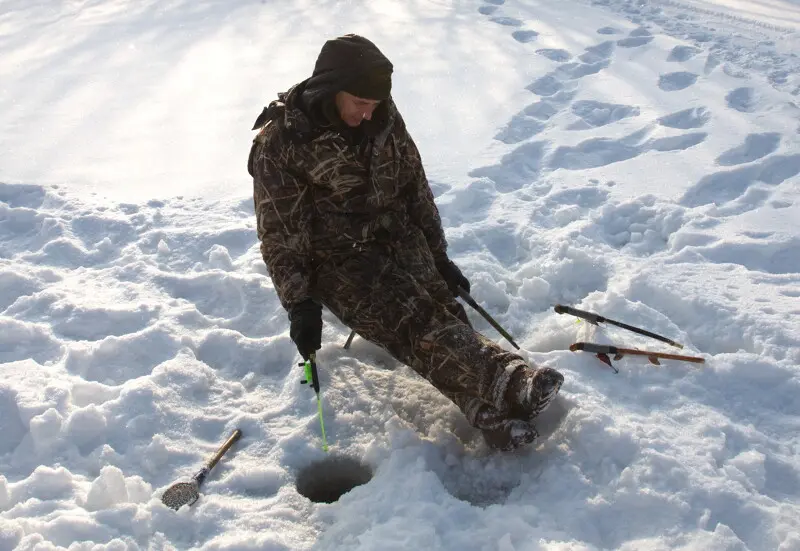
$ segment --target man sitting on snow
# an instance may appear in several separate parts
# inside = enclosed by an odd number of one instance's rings
[[[253,129],[257,130],[247,167],[254,180],[254,202],[262,254],[280,301],[289,314],[291,337],[304,359],[321,347],[322,304],[359,335],[382,347],[429,381],[460,408],[471,425],[481,429],[489,446],[510,451],[535,440],[538,435],[532,421],[556,396],[564,377],[551,368],[533,369],[521,358],[474,331],[456,295],[459,286],[468,292],[471,284],[447,255],[447,245],[438,210],[424,172],[420,155],[390,95],[392,64],[371,41],[357,35],[348,35],[325,42],[316,62],[313,75],[279,96],[260,114]]]

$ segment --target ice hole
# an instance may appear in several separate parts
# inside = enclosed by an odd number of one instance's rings
[[[297,476],[297,489],[300,494],[317,503],[332,503],[337,501],[341,496],[354,488],[370,481],[373,475],[372,470],[355,459],[344,456],[334,456],[315,462],[302,469]]]

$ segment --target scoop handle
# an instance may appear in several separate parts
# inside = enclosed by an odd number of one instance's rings
[[[237,440],[243,435],[240,429],[236,429],[231,435],[228,439],[217,451],[207,464],[207,469],[210,470],[217,464],[224,455]]]

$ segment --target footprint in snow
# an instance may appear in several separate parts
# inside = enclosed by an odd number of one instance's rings
[[[606,41],[594,46],[585,48],[585,53],[578,57],[584,63],[591,64],[610,59],[613,53],[615,46],[614,41]]]
[[[604,126],[628,117],[638,116],[640,113],[639,107],[615,104],[611,104],[588,100],[576,101],[572,106],[572,112],[581,119],[581,120],[569,126],[568,130],[577,130]]]
[[[610,65],[610,60],[603,60],[593,63],[571,63],[563,65],[557,68],[553,73],[554,76],[564,80],[575,80],[590,75],[595,74],[606,68]]]
[[[647,44],[653,40],[652,36],[647,37],[631,37],[619,40],[617,43],[620,47],[627,48],[632,48],[642,46]]]
[[[726,102],[729,107],[738,111],[746,113],[750,113],[756,111],[756,94],[754,89],[749,87],[741,87],[730,92],[726,97]]]
[[[554,95],[562,90],[565,85],[551,74],[539,78],[529,85],[526,89],[540,96],[548,97]]]
[[[541,49],[536,51],[537,54],[547,58],[553,61],[560,62],[565,62],[570,60],[572,56],[568,51],[561,49]]]
[[[747,163],[760,159],[776,151],[780,145],[781,137],[779,133],[762,133],[760,134],[751,134],[746,137],[745,143],[740,146],[731,149],[721,154],[716,160],[717,164],[724,166],[729,166]]]
[[[760,231],[743,231],[742,234],[753,239],[767,239],[775,235],[775,232],[769,231],[762,232]]]
[[[701,132],[696,133],[690,133],[683,135],[673,136],[651,140],[647,145],[647,149],[657,151],[663,152],[685,150],[701,143],[706,139],[707,133]]]
[[[507,127],[493,137],[497,140],[507,144],[514,144],[525,140],[539,133],[544,130],[545,124],[539,120],[522,114],[518,114],[513,116]]]
[[[711,113],[706,107],[697,107],[680,111],[661,117],[656,121],[662,126],[672,128],[685,130],[699,128],[705,125],[711,119]]]
[[[538,37],[539,33],[535,31],[531,30],[520,30],[512,33],[512,37],[516,40],[521,43],[528,43],[532,41]]]
[[[498,7],[504,4],[506,0],[485,0],[486,4],[490,4],[482,6],[478,10],[480,14],[486,15],[490,15],[496,11]]]
[[[589,75],[595,74],[606,68],[610,65],[610,60],[614,47],[614,43],[609,41],[593,47],[586,48],[585,53],[578,58],[581,62],[574,62],[563,65],[557,68],[547,75],[561,81],[576,80]]]
[[[630,37],[643,37],[652,36],[652,34],[647,28],[643,27],[639,27],[639,28],[632,30],[629,34]]]
[[[575,92],[568,92],[562,91],[532,104],[526,107],[514,116],[507,126],[495,136],[495,139],[507,144],[519,143],[541,132],[546,127],[546,123],[574,98]]]
[[[526,115],[543,121],[547,121],[555,115],[574,98],[576,91],[563,91],[530,105],[521,111]]]
[[[759,183],[771,186],[776,186],[800,173],[800,154],[793,155],[773,155],[759,162],[734,169],[717,172],[703,177],[684,194],[679,203],[687,207],[696,207],[712,203],[719,205],[734,201],[745,195],[751,187]]]
[[[606,26],[608,27],[603,27],[599,29],[596,31],[598,34],[607,35],[619,34],[620,32],[619,30],[613,27],[610,27]]]
[[[700,53],[701,49],[689,46],[675,46],[671,51],[667,58],[667,62],[684,62],[690,59]]]
[[[644,140],[650,129],[646,128],[619,139],[603,138],[596,138],[584,141],[573,147],[569,146],[559,147],[554,153],[550,161],[549,167],[553,169],[562,168],[570,170],[578,170],[601,167],[634,158],[648,151],[667,151],[684,150],[699,144],[708,136],[704,133],[696,133],[651,140]]]
[[[624,48],[629,48],[638,47],[647,44],[653,40],[652,33],[645,28],[641,27],[630,32],[628,38],[622,39],[617,41],[617,45]]]
[[[661,75],[659,79],[658,85],[661,90],[668,91],[676,91],[685,89],[692,85],[696,82],[698,75],[689,72],[681,71]]]
[[[521,145],[501,159],[500,164],[479,168],[469,173],[470,177],[479,178],[484,177],[494,182],[497,191],[503,193],[511,192],[529,186],[537,181],[542,169],[541,163],[546,151],[546,142],[537,142],[535,143],[526,143]]]
[[[497,195],[497,190],[494,182],[487,178],[480,178],[473,181],[462,190],[457,190],[438,201],[442,218],[449,225],[457,226],[466,223],[472,223],[487,219],[489,211]]]
[[[494,17],[489,20],[500,25],[505,26],[517,27],[522,26],[523,22],[518,19],[510,17]]]
[[[572,58],[568,51],[561,49],[547,49],[537,50],[537,54],[564,64],[528,85],[526,89],[537,95],[542,96],[542,100],[529,106],[515,116],[506,128],[501,131],[495,138],[506,143],[516,143],[541,132],[546,126],[545,122],[569,105],[575,95],[576,83],[572,82],[589,75],[596,74],[610,65],[612,55],[616,46],[613,41],[607,41],[597,45],[585,48],[585,52],[575,62],[564,63]],[[601,114],[594,115],[589,112],[605,109],[606,107],[592,107],[589,103],[578,105],[579,115],[585,112],[590,120],[577,123],[582,128],[596,126],[599,118],[595,121],[593,117],[601,117],[606,116]],[[618,117],[623,112],[618,109],[627,106],[610,106],[617,109],[607,117]]]
[[[609,66],[611,57],[615,46],[611,40],[585,49],[585,53],[578,57],[580,61],[563,65],[535,81],[526,88],[530,91],[541,96],[551,96],[563,90],[565,81],[575,80],[596,73]],[[562,50],[544,50],[548,54],[559,58],[568,53]]]

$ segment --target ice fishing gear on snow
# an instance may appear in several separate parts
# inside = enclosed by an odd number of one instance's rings
[[[567,306],[558,304],[554,308],[555,312],[559,314],[569,314],[585,320],[595,325],[602,323],[608,323],[644,336],[653,338],[679,348],[683,348],[683,345],[665,337],[640,328],[617,321],[609,319],[597,314]]]
[[[653,365],[661,365],[658,359],[666,359],[690,362],[695,363],[704,363],[705,359],[701,357],[688,356],[665,353],[653,351],[623,348],[609,345],[603,345],[594,343],[578,342],[570,346],[570,351],[583,351],[596,354],[597,358],[609,366],[616,374],[620,371],[612,365],[610,355],[615,361],[621,359],[627,355],[645,356]]]
[[[320,423],[323,443],[323,450],[327,453],[328,447],[324,424],[320,393],[320,387],[318,373],[316,365],[315,354],[312,352],[307,360],[299,365],[304,367],[304,371],[305,379],[301,380],[301,384],[309,384],[316,394],[318,410],[318,415]]]
[[[204,467],[197,472],[189,481],[183,481],[175,483],[166,490],[162,496],[162,503],[172,509],[177,510],[184,505],[190,506],[198,500],[199,496],[199,489],[209,473],[236,441],[240,438],[242,434],[241,430],[236,429],[222,446],[217,451]]]
[[[511,336],[492,316],[477,303],[465,289],[459,286],[457,289],[458,295],[489,322],[509,343],[517,349],[520,349]],[[352,330],[343,348],[348,350],[356,333],[356,332]]]
[[[508,332],[499,325],[499,323],[494,320],[491,315],[482,308],[469,294],[464,288],[458,286],[458,296],[460,297],[485,318],[501,335],[507,339],[509,343],[517,349],[520,349]]]

